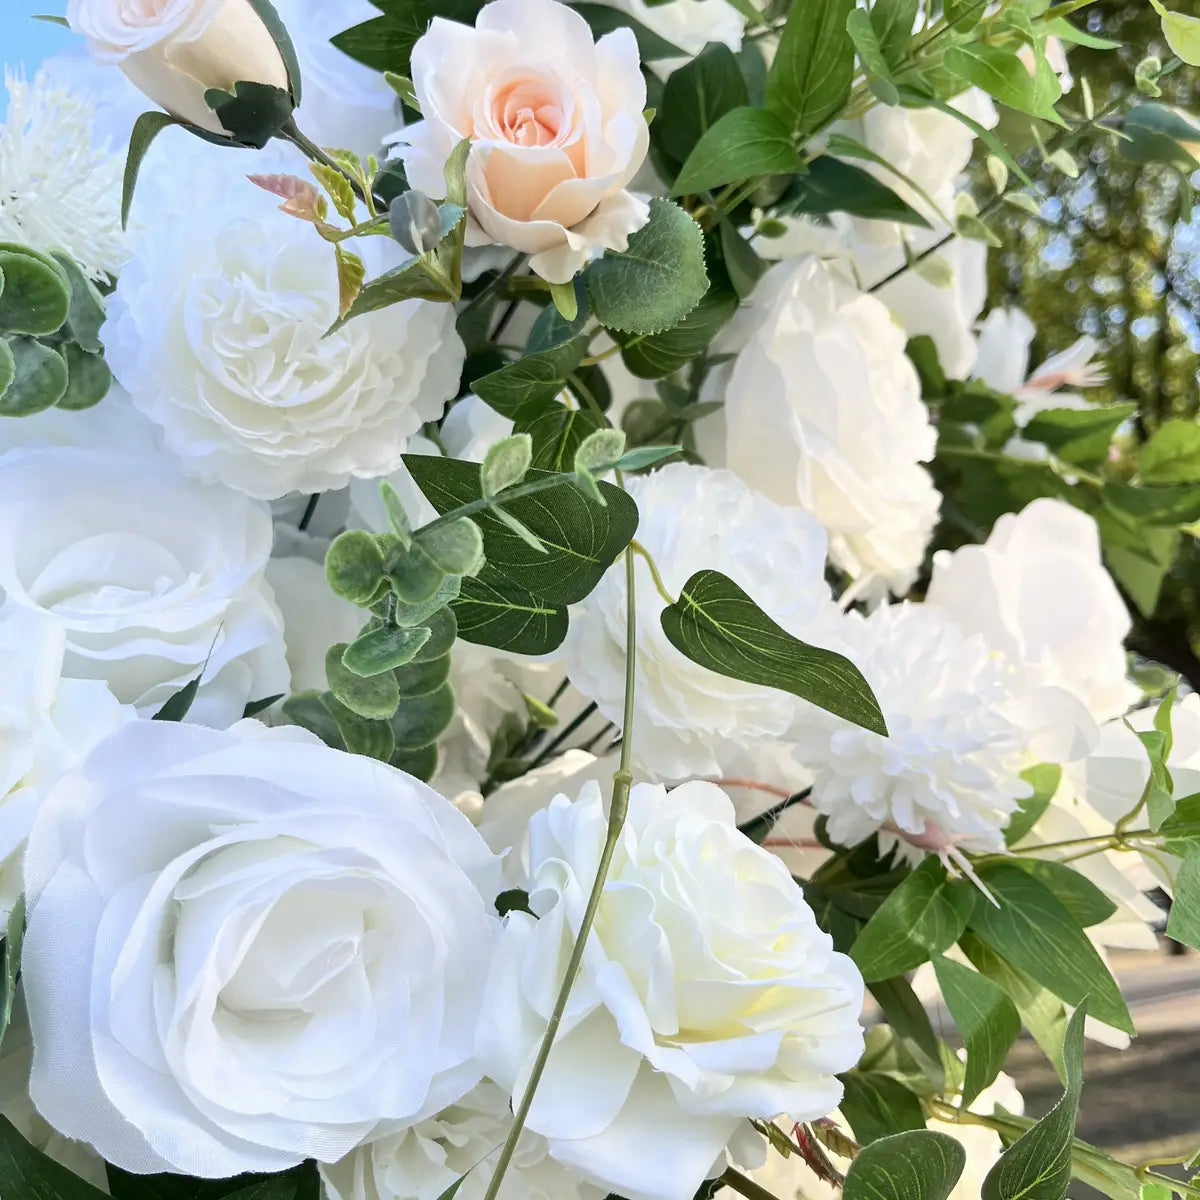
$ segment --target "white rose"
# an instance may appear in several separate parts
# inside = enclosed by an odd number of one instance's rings
[[[721,571],[746,591],[769,616],[797,636],[817,644],[840,620],[824,577],[826,539],[818,522],[803,509],[779,507],[730,472],[674,463],[651,474],[626,481],[640,514],[638,540],[654,558],[667,590],[675,597],[694,573],[705,568]],[[778,740],[791,726],[801,706],[784,692],[729,679],[692,662],[669,641],[659,621],[665,605],[643,557],[635,558],[637,623],[634,757],[641,767],[664,779],[720,774],[747,748]],[[570,680],[612,722],[623,720],[626,643],[626,568],[619,560],[585,601],[575,609],[561,655]]]
[[[444,195],[443,167],[454,147],[466,137],[473,142],[467,164],[468,246],[499,243],[532,255],[531,268],[550,282],[565,283],[594,255],[608,249],[625,250],[629,235],[648,221],[649,206],[625,190],[647,154],[646,91],[633,32],[622,27],[595,41],[585,20],[572,9],[553,0],[495,0],[481,9],[474,28],[436,17],[412,51],[412,79],[424,119],[395,135],[410,185],[432,196]]]
[[[92,747],[134,714],[122,706],[101,681],[61,678],[67,637],[59,624],[37,612],[0,608],[0,677],[5,681],[0,693],[0,925],[6,922],[23,887],[21,856],[40,801],[56,780],[78,764]]]
[[[326,337],[339,315],[335,258],[307,223],[277,212],[278,198],[252,186],[227,163],[234,156],[198,143],[187,151],[206,176],[203,197],[220,185],[224,193],[203,204],[156,168],[147,183],[163,206],[149,210],[111,300],[102,335],[111,368],[140,410],[160,427],[167,446],[190,474],[225,483],[260,499],[272,499],[296,490],[312,492],[342,487],[353,477],[376,477],[397,469],[409,438],[427,421],[436,420],[457,388],[464,354],[450,306],[414,300],[354,319]],[[374,273],[397,247],[375,237],[354,244]],[[255,156],[257,170],[294,169],[290,154]]]
[[[240,717],[246,703],[288,691],[288,673],[283,651],[281,618],[263,574],[271,546],[271,520],[262,509],[237,493],[180,477],[168,463],[151,458],[91,453],[70,448],[12,451],[0,461],[0,592],[5,610],[28,609],[52,618],[66,635],[65,677],[104,680],[117,698],[149,716],[195,678],[204,677],[187,720],[226,726]]]
[[[487,1079],[459,1102],[411,1129],[361,1146],[342,1162],[320,1169],[329,1200],[438,1200],[457,1179],[468,1176],[455,1194],[456,1200],[482,1200],[497,1157],[513,1123],[509,1095]],[[548,1156],[546,1139],[525,1130],[500,1190],[498,1200],[603,1200],[605,1190],[580,1178],[577,1173]]]
[[[67,19],[72,29],[87,38],[89,49],[97,61],[116,64],[147,97],[170,113],[217,135],[229,135],[203,97],[207,89],[230,91],[237,82],[254,82],[289,90],[287,67],[271,34],[249,0],[163,0],[152,5],[129,5],[120,0],[68,0]]]
[[[831,558],[854,579],[856,593],[878,598],[889,590],[902,595],[914,581],[937,518],[940,498],[923,464],[935,455],[936,434],[921,396],[918,377],[905,352],[906,339],[881,302],[860,292],[812,255],[775,265],[714,345],[716,353],[738,352],[735,361],[711,374],[706,397],[724,399],[724,410],[699,433],[709,462],[720,462],[778,504],[799,505],[815,516],[829,533]]]
[[[1123,641],[1131,627],[1131,618],[1110,575],[1103,565],[1097,524],[1091,516],[1060,500],[1041,497],[1018,513],[1001,515],[985,543],[937,553],[926,602],[944,608],[963,629],[983,635],[992,649],[1002,652],[1023,671],[1072,693],[1100,723],[1124,713],[1138,693],[1127,679]]]
[[[632,788],[629,810],[579,977],[529,1115],[528,1128],[548,1139],[551,1155],[632,1200],[689,1200],[745,1117],[813,1119],[834,1109],[842,1092],[835,1075],[853,1065],[861,1053],[862,981],[850,960],[834,952],[783,863],[737,832],[730,799],[715,785],[696,781],[671,790],[643,783]],[[522,1095],[583,912],[608,824],[600,788],[593,782],[573,802],[562,794],[530,822],[527,890],[537,918],[519,911],[508,914],[489,983],[486,1023],[480,1028],[480,1049],[492,1078]]]
[[[110,1162],[137,1173],[165,1171],[211,1177],[284,1169],[307,1158],[335,1162],[365,1140],[413,1124],[461,1098],[482,1078],[471,1057],[481,991],[496,933],[497,861],[464,817],[440,796],[408,775],[369,759],[329,749],[302,732],[243,721],[226,732],[141,720],[115,734],[47,798],[31,837],[26,863],[29,915],[22,967],[35,1044],[31,1091],[40,1112],[64,1135],[89,1142]]]

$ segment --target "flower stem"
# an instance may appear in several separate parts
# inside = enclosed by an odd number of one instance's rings
[[[721,1176],[721,1182],[730,1189],[749,1200],[778,1200],[775,1196],[747,1176],[729,1166]]]
[[[649,568],[656,589],[661,597],[668,606],[672,606],[677,602],[666,588],[654,558],[637,540],[633,539],[630,544],[630,549],[645,560]]]
[[[364,202],[373,217],[375,210],[374,200],[370,198],[360,182],[341,165],[301,131],[293,118],[288,121],[280,130],[279,136],[295,145],[311,160],[337,171],[346,178],[358,198]]]

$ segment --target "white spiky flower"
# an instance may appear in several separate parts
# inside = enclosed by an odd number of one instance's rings
[[[31,84],[19,75],[6,72],[5,81],[9,98],[7,121],[0,127],[0,240],[22,243],[42,251],[62,250],[76,260],[87,275],[96,280],[116,273],[124,260],[124,242],[119,215],[123,163],[120,155],[92,139],[96,112],[92,101],[59,84],[47,72],[39,72]]]

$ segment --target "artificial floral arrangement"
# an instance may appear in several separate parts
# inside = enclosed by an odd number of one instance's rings
[[[730,1200],[1062,1199],[1077,1179],[1118,1200],[1200,1197],[1200,1182],[1114,1159],[1075,1137],[1085,1036],[1122,1044],[1135,1032],[1106,951],[1152,944],[1150,886],[1173,892],[1169,935],[1200,947],[1200,701],[1179,678],[1122,647],[1200,523],[1200,431],[1186,419],[1135,428],[1132,405],[1087,399],[1105,373],[1087,336],[1030,372],[1031,326],[1017,310],[980,315],[991,218],[1005,206],[1038,217],[1044,173],[1078,174],[1088,137],[1155,171],[1192,171],[1199,127],[1156,99],[1163,77],[1200,64],[1200,20],[1158,4],[1164,38],[1111,97],[1071,76],[1069,49],[1111,50],[1088,0],[491,0],[70,0],[64,19],[89,50],[12,77],[0,148],[0,716],[3,945],[0,973],[0,1195],[6,1200]],[[1061,1072],[1063,1097],[1035,1122],[1002,1066],[1023,1027]],[[939,997],[956,1029],[933,1029],[926,1006]]]

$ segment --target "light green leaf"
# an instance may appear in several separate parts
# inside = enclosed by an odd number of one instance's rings
[[[373,601],[384,581],[384,558],[377,539],[365,530],[348,530],[335,538],[326,554],[325,566],[326,578],[333,591],[339,596],[361,607],[366,607]]]
[[[869,12],[885,60],[893,68],[898,67],[904,60],[915,27],[921,0],[877,0]]]
[[[1139,473],[1144,482],[1153,484],[1200,483],[1200,423],[1190,419],[1175,418],[1167,421],[1159,427],[1141,449],[1139,461]]]
[[[457,621],[450,607],[444,607],[435,612],[422,625],[430,631],[430,637],[414,656],[412,661],[418,663],[440,658],[449,653],[457,637]]]
[[[496,411],[515,420],[529,420],[554,406],[560,406],[558,398],[566,386],[568,378],[577,368],[587,349],[587,337],[577,336],[560,344],[528,354],[519,360],[480,378],[472,386],[476,395]]]
[[[528,434],[515,434],[495,443],[487,451],[480,470],[482,493],[485,497],[492,497],[506,489],[523,481],[532,464],[532,440]]]
[[[112,373],[102,355],[88,351],[74,342],[67,342],[61,346],[61,353],[67,368],[68,380],[66,390],[56,403],[58,408],[70,411],[81,411],[92,407],[100,402],[108,393],[112,384]]]
[[[1169,937],[1200,950],[1200,845],[1193,845],[1188,851],[1177,874],[1174,887],[1174,898],[1166,931]]]
[[[401,703],[408,698],[428,695],[440,689],[448,680],[451,664],[451,659],[448,653],[439,658],[418,663],[414,662],[400,667],[395,672],[402,699]]]
[[[866,9],[856,8],[847,17],[847,29],[863,66],[871,77],[872,90],[884,104],[891,106],[899,104],[899,93],[891,76],[891,71],[871,15]]]
[[[501,523],[527,546],[540,555],[546,555],[548,550],[544,543],[522,522],[498,504],[491,508],[490,515]]]
[[[683,448],[679,446],[642,446],[626,452],[617,465],[621,470],[629,472],[637,471],[656,464],[679,453]]]
[[[579,307],[573,279],[563,283],[553,283],[549,285],[552,303],[564,321],[571,322],[577,318]]]
[[[985,1178],[980,1200],[1064,1200],[1072,1175],[1072,1148],[1082,1086],[1084,1022],[1088,1006],[1084,1000],[1073,1014],[1067,1028],[1063,1051],[1064,1094],[1049,1112],[1004,1152]]]
[[[1032,795],[1019,801],[1019,808],[1012,816],[1005,831],[1005,840],[1008,847],[1018,845],[1033,828],[1046,811],[1061,782],[1063,768],[1054,764],[1040,764],[1022,771],[1021,778],[1032,785],[1034,790]]]
[[[476,574],[484,562],[483,538],[478,527],[470,518],[460,518],[450,523],[417,535],[416,542],[434,563],[446,573],[464,576]]]
[[[1064,42],[1099,50],[1113,50],[1122,48],[1122,42],[1098,36],[1083,30],[1062,17],[1053,17],[1040,22],[1038,28],[1048,37],[1057,37]]]
[[[690,577],[675,604],[664,609],[660,620],[670,642],[689,659],[722,675],[751,683],[784,690],[880,735],[887,736],[887,728],[877,700],[857,667],[842,655],[804,643],[788,633],[763,612],[738,585],[717,571],[703,570]]]
[[[1192,66],[1200,66],[1200,18],[1170,11],[1158,0],[1149,0],[1162,21],[1163,33],[1172,52],[1184,62]]]
[[[1002,1068],[1009,1050],[1021,1032],[1021,1019],[1017,1010],[1002,988],[985,976],[954,961],[939,956],[933,959],[937,980],[947,1007],[962,1037],[967,1053],[966,1072],[961,1103],[963,1108],[968,1108],[982,1090],[993,1082]]]
[[[385,480],[380,485],[380,493],[392,530],[405,548],[411,544],[411,524],[403,503],[394,487]]]
[[[657,197],[650,202],[650,220],[630,236],[627,251],[618,254],[610,251],[590,265],[584,275],[593,313],[604,327],[627,333],[658,333],[675,325],[697,306],[709,286],[704,264],[703,234],[696,222],[676,204]]]
[[[592,473],[611,466],[620,460],[625,451],[626,437],[622,431],[610,428],[602,428],[589,435],[580,445],[575,455],[574,466],[575,471]]]
[[[366,676],[359,675],[344,664],[343,657],[348,647],[346,643],[337,643],[327,651],[325,663],[326,675],[331,691],[337,700],[357,715],[372,720],[381,721],[391,718],[400,697],[394,675],[390,672]]]
[[[795,173],[802,170],[802,163],[788,128],[777,115],[761,109],[742,107],[728,112],[702,136],[686,160],[672,188],[672,195],[686,195],[715,189],[729,183],[762,175]]]
[[[946,1200],[960,1177],[966,1162],[966,1154],[960,1142],[948,1135],[926,1130],[914,1130],[875,1140],[854,1158],[844,1182],[842,1192],[845,1200]]]
[[[1003,104],[1058,125],[1064,124],[1052,105],[1062,94],[1056,80],[1052,88],[1044,78],[1030,72],[1018,55],[1016,48],[978,43],[949,46],[943,60],[945,68],[967,82],[981,88]],[[1038,63],[1046,61],[1042,55]]]
[[[1069,1004],[1077,1005],[1090,996],[1092,1013],[1098,1019],[1130,1034],[1134,1032],[1129,1012],[1114,979],[1079,924],[1044,883],[1014,865],[985,863],[979,867],[978,874],[997,902],[978,896],[969,927],[989,946]]]
[[[974,907],[975,895],[972,885],[965,880],[950,880],[941,861],[929,856],[904,882],[891,893],[870,919],[851,948],[850,955],[868,983],[903,974],[949,948],[962,935]]]
[[[768,77],[766,88],[766,108],[780,118],[802,140],[840,112],[851,91],[855,63],[854,44],[845,26],[855,0],[793,0]]]
[[[413,660],[431,637],[431,630],[423,625],[407,629],[391,626],[383,626],[361,633],[342,653],[342,664],[354,675],[368,678],[388,672]]]

